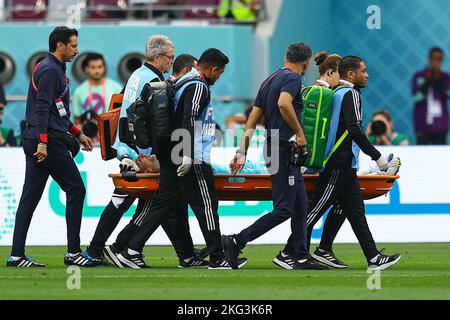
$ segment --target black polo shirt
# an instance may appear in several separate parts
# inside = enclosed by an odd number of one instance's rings
[[[262,83],[254,103],[254,106],[263,109],[264,115],[266,121],[267,137],[270,138],[274,138],[278,135],[280,140],[287,140],[294,135],[294,132],[282,117],[279,109],[278,102],[281,93],[284,92],[289,93],[293,98],[293,107],[299,121],[300,123],[302,107],[303,107],[301,95],[301,79],[300,75],[291,71],[290,69],[285,68],[279,70],[270,76]],[[271,130],[277,130],[272,133]]]

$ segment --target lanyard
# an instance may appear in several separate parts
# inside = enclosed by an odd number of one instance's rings
[[[39,62],[34,68],[31,76],[31,80],[33,88],[36,92],[38,92],[38,88],[37,85],[34,80],[34,75],[36,72],[40,64]],[[66,84],[62,94],[61,94],[60,98],[63,98],[66,94],[69,88],[69,79],[65,72],[64,75]]]
[[[102,80],[102,98],[104,105],[105,107],[106,105],[106,80],[104,77]],[[92,94],[92,84],[90,79],[88,82],[88,103],[92,108],[92,99],[93,101]]]

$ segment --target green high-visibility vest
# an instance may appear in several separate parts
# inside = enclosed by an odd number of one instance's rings
[[[254,0],[246,0],[242,1],[238,0],[221,0],[219,4],[219,8],[217,11],[217,15],[222,18],[228,17],[229,12],[237,21],[243,21],[252,22],[256,21],[256,15],[249,7],[245,6]]]

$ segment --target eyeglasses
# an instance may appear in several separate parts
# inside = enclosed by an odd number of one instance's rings
[[[167,57],[169,60],[173,61],[174,59],[174,55],[168,56],[170,55],[163,54],[159,54],[159,55]]]

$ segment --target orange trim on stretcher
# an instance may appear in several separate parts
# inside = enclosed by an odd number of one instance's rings
[[[219,200],[236,200],[255,201],[272,200],[272,186],[269,174],[243,174],[239,175],[225,174],[215,174],[215,185]],[[133,195],[139,198],[147,199],[151,199],[159,187],[158,180],[160,174],[137,174],[132,172],[121,174],[109,174],[117,188],[125,193]],[[363,197],[366,200],[376,198],[387,194],[392,189],[394,182],[399,178],[399,174],[394,176],[358,176],[358,178]],[[317,175],[304,175],[306,189],[309,197],[311,198],[314,192],[315,184],[319,176]]]

